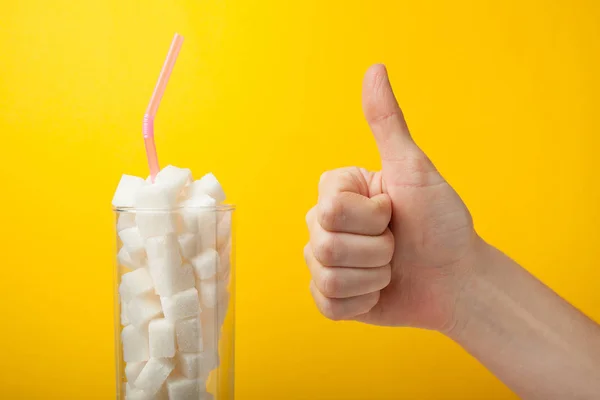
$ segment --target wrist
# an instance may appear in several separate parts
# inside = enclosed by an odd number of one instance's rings
[[[481,308],[487,293],[484,281],[489,269],[493,268],[497,250],[478,236],[477,236],[471,253],[465,263],[461,276],[456,285],[454,309],[450,325],[439,331],[454,341],[460,342],[467,326],[474,323],[481,313]]]

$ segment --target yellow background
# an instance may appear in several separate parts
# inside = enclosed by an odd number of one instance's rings
[[[315,202],[318,177],[323,170],[352,164],[378,169],[376,148],[361,114],[360,91],[362,74],[371,63],[385,62],[416,139],[469,205],[480,232],[593,318],[600,321],[600,157],[600,23],[600,5],[596,0],[296,1],[141,0],[137,1],[17,0],[0,2],[0,159],[1,209],[0,312],[2,316],[0,386],[2,399],[114,399],[112,284],[115,242],[110,201],[120,173],[147,175],[141,136],[141,119],[174,31],[182,33],[186,39],[155,123],[160,162],[192,168],[197,175],[213,170],[238,208],[238,270],[236,391],[238,399],[514,399],[508,390],[472,358],[440,334],[409,329],[386,329],[328,321],[319,316],[308,294],[309,275],[303,265],[302,248],[307,238],[303,214]]]

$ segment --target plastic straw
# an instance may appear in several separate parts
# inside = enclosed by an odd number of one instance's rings
[[[154,120],[161,100],[163,96],[170,76],[183,42],[183,37],[176,33],[171,44],[168,54],[164,63],[143,120],[143,134],[152,183],[160,169],[157,156],[154,138]]]

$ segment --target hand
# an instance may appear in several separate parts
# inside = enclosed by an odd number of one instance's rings
[[[355,167],[325,172],[320,179],[318,204],[307,213],[307,222],[310,233],[310,242],[305,248],[305,259],[312,275],[311,292],[321,313],[333,320],[356,320],[372,324],[394,326],[403,325],[446,331],[451,330],[456,322],[454,309],[459,297],[462,283],[474,265],[473,258],[481,241],[474,231],[471,216],[459,197],[412,139],[394,95],[384,66],[376,64],[366,72],[363,87],[363,110],[379,149],[382,166],[381,172],[371,172]]]

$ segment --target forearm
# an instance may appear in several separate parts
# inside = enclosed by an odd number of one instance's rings
[[[471,278],[467,281],[457,304],[456,327],[449,333],[450,337],[462,346],[521,397],[525,399],[598,399],[600,395],[600,327],[568,303],[505,255],[484,243],[477,257],[478,263]]]

